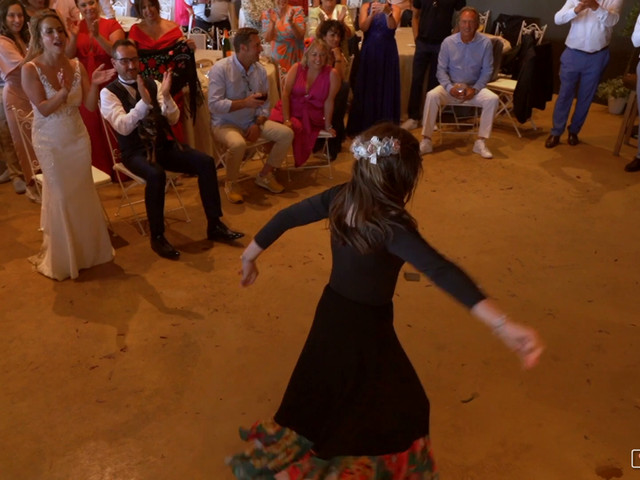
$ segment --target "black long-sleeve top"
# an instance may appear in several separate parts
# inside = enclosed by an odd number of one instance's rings
[[[486,297],[470,278],[458,267],[443,256],[427,243],[415,229],[393,226],[391,234],[385,239],[384,247],[372,253],[365,254],[359,253],[355,248],[340,243],[332,238],[332,269],[329,284],[334,291],[351,300],[368,305],[383,305],[389,303],[392,299],[400,270],[403,264],[407,262],[426,275],[437,285],[469,308]],[[343,185],[339,185],[302,201],[280,211],[257,233],[254,239],[261,248],[266,249],[285,232],[289,229],[318,221],[328,217],[331,202]]]

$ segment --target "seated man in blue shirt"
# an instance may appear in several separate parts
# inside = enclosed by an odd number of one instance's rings
[[[211,121],[214,140],[227,148],[225,192],[229,201],[234,204],[243,202],[243,193],[237,185],[240,166],[245,154],[247,144],[262,139],[273,142],[267,161],[255,180],[257,185],[274,193],[281,193],[285,189],[275,178],[273,171],[281,166],[290,147],[294,136],[292,128],[267,119],[271,109],[270,100],[267,96],[269,88],[266,70],[258,61],[262,49],[258,31],[252,28],[242,28],[237,31],[233,41],[235,54],[217,61],[209,72],[208,102],[211,115]]]
[[[486,88],[493,72],[493,49],[490,39],[477,31],[479,23],[479,13],[472,7],[466,7],[461,10],[459,21],[459,32],[445,38],[442,44],[438,59],[437,77],[440,85],[427,92],[423,115],[423,139],[420,143],[420,154],[432,153],[433,149],[431,138],[440,105],[459,104],[482,107],[478,136],[472,151],[486,158],[492,158],[492,154],[484,142],[490,135],[494,118],[498,105],[498,96]]]

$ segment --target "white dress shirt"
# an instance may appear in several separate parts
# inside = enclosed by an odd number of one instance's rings
[[[118,134],[125,136],[131,134],[136,128],[140,120],[144,119],[151,107],[142,100],[139,100],[133,108],[127,113],[124,108],[119,98],[107,88],[103,88],[100,92],[100,110],[102,115],[109,123]],[[172,97],[169,96],[166,101],[160,91],[160,83],[156,81],[158,95],[157,96],[162,113],[166,117],[169,124],[173,125],[178,122],[180,115],[180,111]],[[136,90],[125,83],[121,82],[135,100]]]
[[[635,47],[640,47],[640,15],[639,15],[636,21],[635,27],[631,37],[632,43]]]
[[[576,0],[567,0],[565,4],[555,15],[554,20],[557,26],[571,22],[570,30],[565,42],[566,46],[573,49],[591,53],[601,50],[609,45],[613,28],[619,20],[622,0],[601,0],[598,7],[595,11],[587,8],[576,14],[574,10],[580,2]]]

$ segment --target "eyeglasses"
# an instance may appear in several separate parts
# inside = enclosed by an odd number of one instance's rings
[[[134,57],[130,58],[121,58],[115,59],[119,64],[125,66],[123,65],[132,64],[137,64],[139,61],[139,57]]]

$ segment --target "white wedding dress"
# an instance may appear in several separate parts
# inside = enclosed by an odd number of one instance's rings
[[[46,117],[42,116],[34,104],[33,108],[34,118],[32,133],[33,146],[43,173],[43,184],[41,218],[41,225],[44,235],[42,247],[39,254],[30,258],[37,271],[48,277],[58,280],[78,278],[79,270],[110,261],[114,254],[100,201],[93,182],[91,170],[91,146],[89,137],[78,110],[82,100],[81,76],[79,63],[76,58],[73,82],[66,102],[53,113]],[[44,87],[48,99],[57,92],[38,67],[34,64]]]

